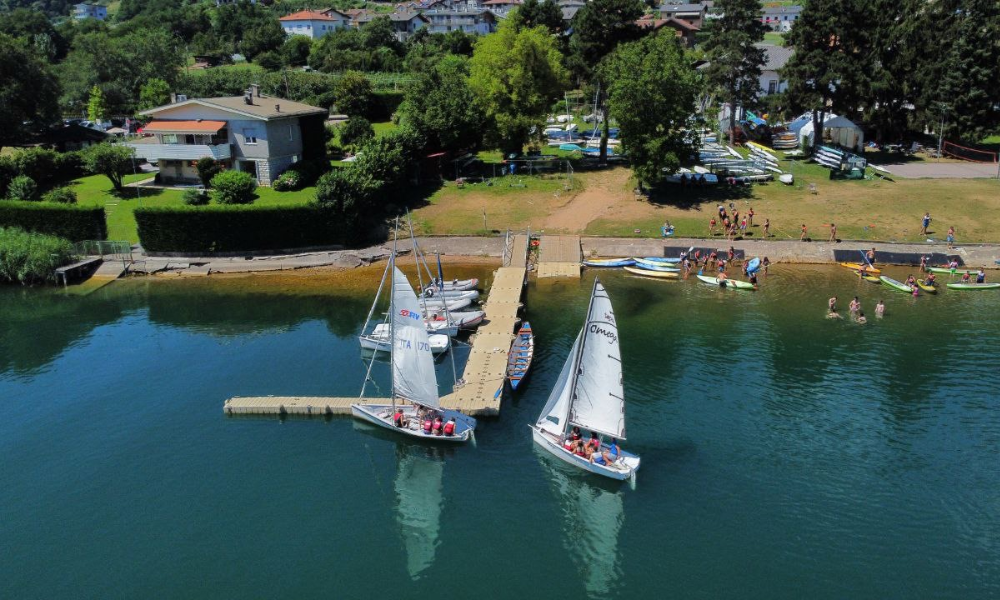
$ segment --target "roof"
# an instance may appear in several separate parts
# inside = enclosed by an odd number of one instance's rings
[[[101,131],[75,124],[72,124],[45,131],[38,136],[38,143],[50,143],[54,144],[58,143],[90,141],[98,142],[103,141],[107,137],[106,133]]]
[[[767,44],[757,44],[757,48],[762,48],[765,52],[765,62],[762,66],[762,70],[769,71],[776,71],[784,67],[794,53],[794,49],[791,47],[779,46]]]
[[[573,5],[561,6],[562,15],[564,20],[572,20],[577,12],[582,8],[582,6]]]
[[[194,121],[190,120],[176,121],[159,121],[155,120],[148,123],[143,129],[144,132],[165,132],[188,133],[216,133],[227,124],[223,121],[199,120]]]
[[[181,106],[196,105],[217,108],[255,118],[266,120],[312,115],[328,114],[327,110],[302,103],[264,95],[253,97],[253,105],[245,104],[244,96],[191,99],[173,104],[166,105],[140,112],[139,114],[153,116],[164,111]]]
[[[506,5],[519,5],[523,4],[523,0],[488,0],[481,4],[489,6]]]
[[[661,27],[668,26],[680,32],[699,32],[699,28],[687,22],[671,17],[664,19],[653,19],[644,17],[635,22],[641,28],[645,28],[660,29]]]
[[[326,21],[333,21],[338,20],[329,15],[322,12],[309,10],[302,10],[279,18],[279,21],[303,21],[307,20]]]
[[[802,13],[803,7],[798,5],[794,5],[792,6],[783,6],[765,7],[762,12],[766,15],[770,15],[795,14]]]
[[[390,14],[389,17],[391,21],[403,22],[407,22],[417,18],[426,21],[428,20],[420,12],[402,11],[398,11]]]
[[[664,4],[657,9],[661,12],[694,12],[701,13],[707,8],[701,4]]]

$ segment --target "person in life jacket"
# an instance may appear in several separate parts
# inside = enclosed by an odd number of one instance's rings
[[[432,427],[433,423],[430,414],[427,414],[424,418],[422,425],[423,430],[425,434],[430,434],[432,431]]]
[[[397,407],[396,411],[393,416],[393,422],[396,427],[403,428],[407,427],[407,421],[404,415],[402,407]]]
[[[454,417],[451,417],[447,423],[443,426],[443,432],[445,436],[453,436],[455,432],[456,425],[456,421]]]
[[[439,436],[442,434],[443,424],[441,416],[440,415],[435,418],[432,426],[432,430],[433,434]]]

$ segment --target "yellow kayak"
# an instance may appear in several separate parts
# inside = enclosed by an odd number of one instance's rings
[[[628,272],[637,275],[648,277],[664,279],[677,279],[680,273],[672,271],[671,272],[665,271],[654,271],[627,266],[623,267],[623,269]]]
[[[879,269],[865,265],[861,263],[855,263],[841,262],[840,266],[856,271],[860,270],[862,266],[866,266],[866,273],[880,274],[881,272]]]

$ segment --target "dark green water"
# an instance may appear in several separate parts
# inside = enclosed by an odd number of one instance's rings
[[[998,292],[955,292],[917,299],[854,279],[840,269],[777,268],[757,294],[724,292],[699,284],[639,280],[620,273],[602,273],[619,321],[628,405],[628,447],[644,458],[635,491],[558,466],[534,450],[526,423],[536,418],[581,322],[593,272],[578,281],[530,285],[527,314],[539,336],[537,361],[522,393],[505,402],[501,419],[481,422],[476,447],[439,450],[386,437],[346,418],[327,420],[226,418],[221,405],[230,395],[355,395],[364,376],[354,336],[368,309],[368,294],[254,286],[253,280],[121,281],[85,299],[40,290],[0,289],[0,598],[424,598],[444,590],[463,598],[555,597],[804,598],[997,598],[1000,594],[1000,333]],[[857,293],[870,316],[879,297],[888,303],[887,317],[864,326],[824,318],[826,298],[835,292],[845,305]],[[447,360],[438,373],[450,380]]]

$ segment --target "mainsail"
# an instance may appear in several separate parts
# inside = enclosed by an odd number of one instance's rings
[[[398,268],[394,267],[393,272],[392,302],[393,320],[393,348],[392,352],[393,390],[394,395],[430,408],[439,408],[439,400],[433,360],[426,329],[416,295],[405,276]]]
[[[595,280],[589,310],[583,331],[582,349],[579,359],[569,416],[569,420],[583,429],[623,439],[625,435],[624,399],[622,379],[622,368],[617,327],[611,302],[602,284]]]
[[[578,335],[573,345],[570,353],[559,375],[556,383],[546,403],[536,424],[539,428],[558,436],[562,435],[566,428],[566,421],[569,410],[569,403],[572,392],[571,374],[576,363],[581,342],[581,335]]]

